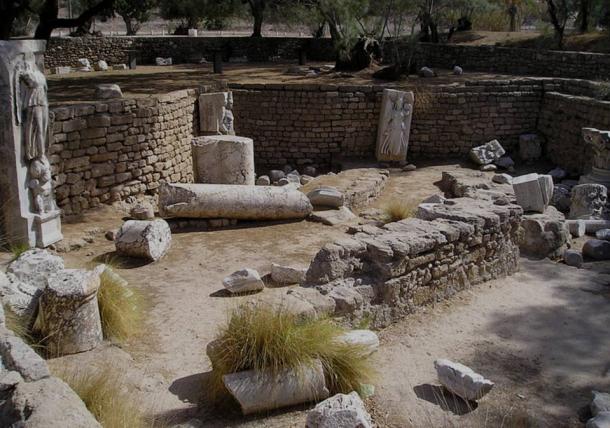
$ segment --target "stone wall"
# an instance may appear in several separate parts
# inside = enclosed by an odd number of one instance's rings
[[[328,168],[336,159],[343,157],[373,157],[383,86],[345,86],[306,84],[300,85],[243,85],[233,84],[237,133],[254,139],[256,162],[263,169],[291,164],[296,166],[309,163]],[[542,91],[540,82],[524,79],[505,81],[471,81],[462,86],[444,85],[417,89],[408,157],[413,160],[462,156],[472,147],[496,138],[509,150],[515,147],[519,134],[535,130]]]
[[[90,207],[135,195],[155,191],[163,180],[178,182],[191,182],[193,178],[191,150],[191,137],[197,133],[198,113],[196,108],[197,90],[183,90],[156,97],[132,99],[124,99],[56,108],[52,109],[54,136],[49,150],[54,179],[56,199],[64,214],[76,214]]]
[[[156,57],[172,57],[174,63],[197,63],[203,58],[212,62],[214,52],[221,51],[225,61],[245,57],[250,61],[296,60],[300,49],[305,49],[308,59],[320,61],[334,61],[335,56],[332,42],[328,39],[292,38],[269,37],[262,39],[246,37],[202,37],[170,36],[156,37],[138,36],[136,37],[118,37],[54,38],[49,41],[45,58],[45,66],[50,69],[57,66],[73,66],[78,58],[87,58],[93,63],[99,60],[105,60],[110,64],[127,63],[129,50],[135,50],[138,64],[154,64]]]

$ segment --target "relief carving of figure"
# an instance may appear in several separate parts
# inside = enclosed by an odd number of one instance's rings
[[[220,134],[227,135],[235,135],[234,124],[234,116],[232,112],[233,104],[233,99],[232,92],[226,92],[225,95],[225,104],[223,108],[222,121],[220,125]]]
[[[393,93],[390,95],[391,107],[391,111],[390,116],[384,131],[381,137],[380,147],[380,151],[383,155],[396,156],[406,153],[408,144],[408,127],[407,120],[411,112],[411,106],[403,93]]]
[[[15,74],[15,85],[16,109],[17,123],[23,126],[24,150],[26,160],[30,161],[37,158],[46,157],[46,148],[48,133],[48,114],[47,89],[46,80],[42,72],[34,68],[27,62],[25,67],[17,70]]]

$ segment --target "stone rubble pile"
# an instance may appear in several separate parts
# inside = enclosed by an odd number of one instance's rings
[[[355,391],[348,394],[338,394],[323,401],[317,404],[314,409],[310,410],[307,415],[306,428],[369,428],[373,427],[370,414],[367,411],[359,395]]]

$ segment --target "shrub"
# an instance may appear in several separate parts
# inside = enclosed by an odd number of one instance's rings
[[[85,371],[63,370],[55,374],[63,380],[72,388],[85,404],[87,408],[104,428],[142,428],[151,426],[142,413],[122,379],[122,374],[108,366],[98,369],[89,369]]]
[[[301,318],[284,309],[265,305],[245,305],[238,308],[232,313],[226,326],[222,328],[213,344],[210,357],[213,365],[213,372],[207,389],[212,402],[217,404],[228,396],[222,380],[222,375],[247,370],[269,370],[276,372],[286,368],[295,368],[310,364],[318,358],[323,364],[327,386],[332,394],[359,391],[361,384],[370,382],[373,376],[373,370],[368,358],[364,357],[366,349],[360,345],[340,343],[336,340],[345,330],[328,318]]]
[[[416,213],[416,208],[415,206],[404,201],[397,200],[393,200],[385,205],[383,208],[385,219],[384,219],[386,223],[394,222],[409,218],[414,217]]]

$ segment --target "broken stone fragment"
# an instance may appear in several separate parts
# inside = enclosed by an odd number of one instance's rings
[[[300,268],[289,266],[284,266],[273,263],[271,270],[271,277],[274,282],[278,284],[284,285],[295,284],[300,284],[304,283],[306,274],[307,268]]]
[[[272,183],[277,183],[280,179],[285,178],[286,173],[285,175],[284,171],[280,170],[272,170],[269,172],[269,176],[270,178]]]
[[[602,219],[603,217],[607,201],[607,190],[606,186],[599,184],[580,184],[572,188],[571,204],[569,217],[572,219]]]
[[[550,205],[543,214],[536,213],[523,215],[521,224],[523,231],[523,235],[520,244],[521,251],[526,255],[538,258],[544,258],[548,257],[552,259],[560,258],[565,250],[571,244],[571,235],[565,221],[565,216]]]
[[[499,140],[493,140],[485,144],[472,148],[469,153],[471,160],[478,165],[486,165],[491,164],[502,157],[506,153],[504,149],[498,141]]]
[[[487,172],[492,172],[497,170],[497,166],[493,164],[489,164],[487,165],[483,165],[479,167],[480,171]]]
[[[420,77],[427,78],[436,77],[436,73],[431,68],[427,67],[423,67],[419,70],[418,74]]]
[[[246,268],[235,272],[223,279],[223,286],[230,292],[234,294],[237,293],[241,293],[259,291],[264,289],[264,284],[258,272],[253,269]]]
[[[344,203],[344,195],[337,189],[333,187],[325,186],[314,190],[308,193],[307,196],[314,207],[340,208]]]
[[[551,200],[551,204],[561,211],[566,213],[570,210],[571,200],[571,189],[567,186],[563,184],[559,184],[554,186],[553,195]]]
[[[141,203],[133,207],[130,212],[131,217],[136,220],[150,220],[154,218],[154,208],[149,204],[145,203]]]
[[[358,330],[352,330],[345,333],[338,337],[337,340],[342,343],[362,346],[365,350],[365,354],[362,356],[367,356],[378,350],[379,346],[379,339],[376,333],[370,330],[362,329]]]
[[[98,270],[91,271],[80,269],[68,269],[52,275],[48,279],[48,285],[40,299],[40,310],[39,317],[42,335],[46,338],[46,345],[51,355],[56,356],[71,354],[87,351],[94,348],[102,342],[103,338],[97,295],[100,284],[100,276]]]
[[[327,398],[329,394],[325,384],[325,378],[322,363],[318,360],[314,360],[311,365],[294,368],[285,368],[274,371],[270,370],[260,371],[252,370],[229,374],[223,376],[224,385],[239,404],[244,415],[266,411]]]
[[[334,226],[352,222],[359,218],[347,207],[343,206],[338,209],[330,209],[315,211],[311,213],[308,219],[312,221],[321,223],[330,226]]]
[[[486,395],[493,387],[494,383],[475,372],[470,368],[462,364],[443,359],[437,359],[434,363],[440,383],[448,390],[452,393],[468,401],[475,401]]]
[[[570,249],[569,249],[564,252],[564,256],[563,257],[566,264],[566,265],[579,268],[582,266],[583,262],[583,257],[581,252],[576,250]]]
[[[495,161],[494,164],[498,167],[505,169],[509,169],[513,167],[514,167],[515,163],[511,157],[509,156],[502,156],[502,157]]]
[[[271,182],[270,178],[266,175],[261,175],[263,176],[258,177],[256,181],[256,185],[264,186],[268,186],[272,183]]]
[[[115,246],[118,254],[131,257],[142,258],[152,261],[156,261],[163,257],[169,250],[171,246],[171,231],[167,221],[160,219],[156,219],[151,221],[137,220],[128,220],[120,228],[115,240]]]
[[[566,220],[565,224],[568,228],[570,232],[571,236],[576,238],[584,236],[586,232],[586,224],[584,220]]]
[[[583,255],[591,258],[597,260],[606,260],[610,259],[610,241],[601,240],[595,239],[590,239],[584,244],[583,249]]]
[[[593,398],[590,407],[592,415],[595,416],[602,412],[610,412],[610,393],[599,392],[597,391],[592,391]]]
[[[355,391],[348,394],[338,394],[323,401],[317,404],[314,409],[310,410],[307,415],[306,428],[368,428],[372,427],[371,416],[367,411],[359,395]]]
[[[50,372],[46,363],[36,352],[21,339],[5,328],[0,328],[0,359],[3,365],[6,369],[18,372],[22,378],[29,382],[36,381],[50,376]]]
[[[463,68],[457,65],[453,67],[453,74],[456,75],[463,75]]]
[[[610,411],[608,412],[602,412],[598,413],[595,417],[588,420],[585,428],[610,428]]]
[[[526,212],[529,211],[544,213],[552,197],[553,188],[552,179],[548,176],[544,176],[533,173],[513,178],[512,183],[513,188],[517,202]]]
[[[500,174],[495,174],[492,179],[493,183],[504,184],[512,184],[513,177],[508,174],[504,173]]]
[[[124,98],[120,87],[116,84],[97,84],[95,91],[95,99],[105,99]]]
[[[98,60],[94,66],[94,69],[97,71],[107,71],[109,67],[107,62],[103,60]]]

